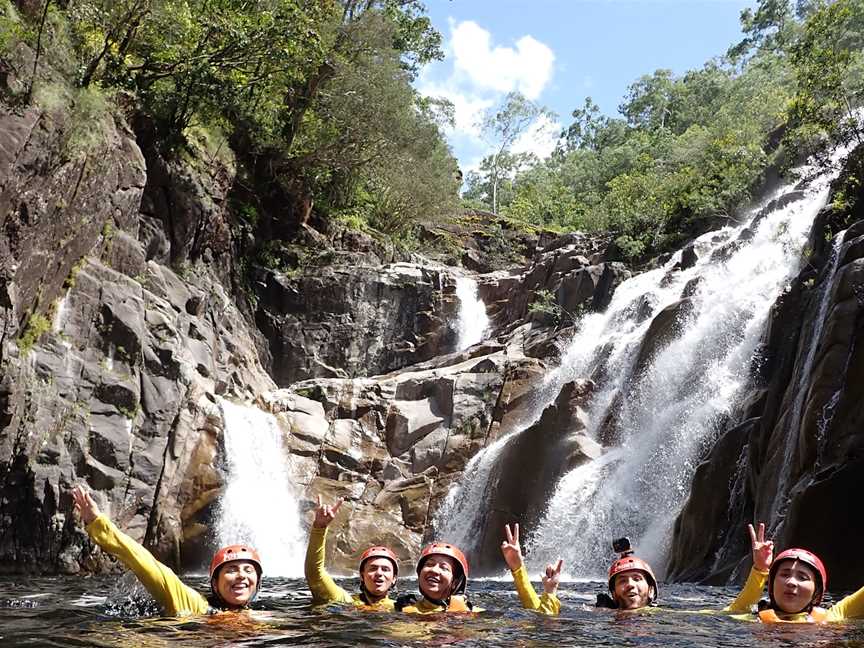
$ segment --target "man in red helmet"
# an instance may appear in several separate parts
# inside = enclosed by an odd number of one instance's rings
[[[610,565],[608,576],[608,588],[611,595],[601,594],[597,597],[597,606],[625,610],[634,610],[655,605],[659,592],[656,578],[650,565],[645,561],[635,556],[628,538],[621,538],[613,542],[613,549],[620,553],[620,557]]]
[[[787,549],[773,559],[773,542],[765,539],[765,523],[759,523],[757,532],[752,525],[748,525],[753,558],[753,565],[742,593],[724,610],[736,614],[736,618],[753,619],[749,614],[752,607],[759,604],[758,619],[765,623],[811,623],[834,622],[857,618],[864,618],[864,587],[843,599],[828,609],[819,607],[828,585],[827,570],[819,557],[806,549],[796,548]],[[769,601],[759,601],[767,580]]]
[[[122,532],[103,514],[89,492],[83,486],[75,486],[71,493],[75,509],[79,514],[91,539],[105,551],[116,557],[135,573],[139,580],[158,603],[162,605],[169,616],[182,616],[196,614],[207,614],[225,610],[235,611],[243,609],[255,598],[261,581],[262,569],[260,560],[256,551],[250,547],[242,545],[234,545],[222,548],[215,554],[210,567],[211,595],[209,600],[182,582],[171,569],[157,561],[144,547]]]
[[[394,586],[398,573],[398,562],[395,553],[386,546],[374,546],[369,548],[360,556],[359,569],[361,581],[360,592],[352,594],[339,587],[326,571],[324,566],[327,528],[335,517],[343,502],[341,498],[332,506],[324,505],[319,495],[308,545],[304,568],[306,579],[315,603],[343,603],[380,610],[394,610],[394,601],[388,597],[390,589]]]

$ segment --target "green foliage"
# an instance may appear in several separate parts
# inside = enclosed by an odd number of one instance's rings
[[[51,330],[52,324],[51,319],[40,313],[33,313],[28,317],[22,333],[18,339],[18,346],[21,352],[26,355],[32,348],[35,343],[47,332]]]
[[[104,143],[104,121],[110,118],[110,107],[103,92],[98,88],[91,87],[78,89],[73,93],[72,105],[69,114],[69,126],[65,134],[64,148],[70,157],[91,153]]]
[[[20,41],[25,40],[26,36],[26,27],[21,21],[17,11],[10,0],[3,0],[0,4],[0,57],[4,57],[8,56],[15,44]]]
[[[548,290],[540,290],[535,293],[531,302],[528,307],[528,311],[531,315],[538,316],[539,318],[552,325],[557,325],[562,321],[564,314],[563,310],[557,302],[555,294]]]
[[[519,92],[509,92],[498,106],[488,109],[479,125],[484,136],[493,147],[493,152],[484,162],[487,168],[487,181],[491,188],[490,205],[492,211],[497,213],[499,205],[498,188],[504,178],[520,165],[520,156],[513,155],[510,150],[518,138],[534,124],[543,119],[552,119],[556,115],[544,107],[540,106],[529,100]]]
[[[835,141],[848,141],[854,138],[861,142],[861,128],[853,111],[864,102],[864,0],[837,0],[829,3],[823,1],[815,3],[815,10],[804,24],[801,38],[791,49],[791,60],[794,67],[798,89],[789,110],[791,125],[798,127],[817,127],[825,132]]]

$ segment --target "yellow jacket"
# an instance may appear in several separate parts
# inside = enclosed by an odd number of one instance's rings
[[[516,570],[511,572],[523,608],[528,609],[535,610],[545,615],[556,616],[560,613],[560,602],[555,594],[548,594],[544,592],[541,596],[537,595],[529,579],[526,569],[524,565]]]
[[[92,540],[104,550],[114,556],[135,573],[139,580],[158,603],[162,604],[168,616],[183,616],[209,613],[211,607],[205,597],[182,582],[172,570],[156,560],[151,553],[131,538],[119,530],[105,515],[100,515],[86,527],[87,532]]]
[[[838,622],[850,619],[864,618],[864,586],[854,593],[847,596],[826,610],[822,608],[815,608],[812,615],[805,612],[794,614],[776,613],[777,621],[793,623],[813,623],[815,616],[821,622]],[[737,618],[742,618],[738,613],[749,613],[752,606],[758,603],[768,579],[768,572],[760,571],[753,567],[741,593],[724,611],[731,612]],[[748,620],[757,620],[761,617],[750,614]]]
[[[325,552],[327,528],[318,528],[312,527],[304,565],[305,576],[315,603],[343,603],[379,611],[394,611],[394,601],[389,596],[371,605],[365,602],[361,597],[360,593],[351,594],[336,584],[325,568]]]

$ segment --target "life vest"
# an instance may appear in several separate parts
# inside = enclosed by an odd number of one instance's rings
[[[395,608],[393,602],[388,596],[375,603],[368,602],[368,598],[363,594],[353,594],[352,597],[354,606],[359,610],[372,612],[391,611]]]
[[[797,619],[784,619],[780,617],[774,609],[767,608],[758,612],[758,616],[763,623],[822,623],[827,622],[828,612],[825,608],[817,607],[812,609],[810,613],[805,616],[796,615]]]
[[[451,597],[446,608],[441,607],[437,609],[421,609],[418,603],[410,604],[400,608],[397,603],[397,609],[401,609],[402,612],[409,614],[426,614],[438,612],[444,612],[469,613],[474,611],[472,606],[465,597],[456,595]]]

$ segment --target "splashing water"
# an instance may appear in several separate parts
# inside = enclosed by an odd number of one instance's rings
[[[459,317],[457,326],[458,330],[458,337],[457,350],[463,350],[480,342],[489,326],[489,320],[484,302],[479,298],[477,283],[474,279],[466,277],[456,276],[456,294],[460,302]]]
[[[287,463],[287,454],[282,445],[282,433],[274,416],[257,408],[237,405],[220,398],[219,404],[224,416],[225,448],[228,464],[228,484],[221,501],[217,529],[218,542],[220,546],[239,543],[252,545],[260,554],[265,575],[273,576],[301,576],[305,548],[297,504],[297,496],[292,485]]]
[[[620,446],[592,464],[577,468],[562,479],[529,548],[529,563],[535,567],[563,555],[569,572],[581,576],[602,576],[611,556],[608,541],[623,534],[631,536],[640,556],[660,566],[671,539],[672,525],[685,499],[699,458],[722,430],[748,382],[755,352],[772,305],[798,271],[801,255],[813,219],[827,198],[831,176],[818,177],[800,198],[766,214],[755,210],[746,224],[707,233],[693,243],[699,260],[689,269],[676,269],[680,252],[662,268],[635,277],[619,286],[607,311],[585,316],[559,367],[548,380],[556,386],[578,377],[595,376],[598,386],[588,410],[589,430],[597,439]],[[666,308],[670,324],[661,338],[652,330],[655,344],[650,354],[642,347],[654,319]],[[793,190],[791,184],[777,191],[771,199]]]

